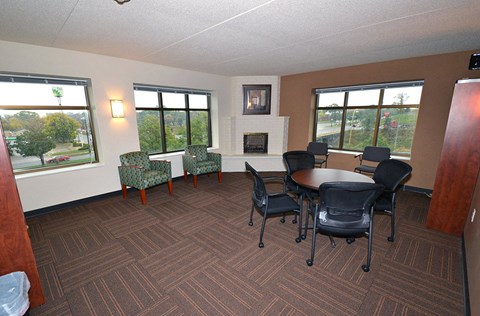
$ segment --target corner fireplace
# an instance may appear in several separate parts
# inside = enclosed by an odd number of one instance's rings
[[[243,152],[246,153],[268,153],[268,133],[244,133],[243,140]]]

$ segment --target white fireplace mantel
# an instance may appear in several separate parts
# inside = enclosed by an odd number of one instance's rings
[[[245,171],[244,162],[248,161],[259,171],[285,171],[282,159],[282,154],[287,150],[288,140],[288,127],[289,117],[257,115],[249,115],[238,117],[229,117],[224,120],[225,143],[222,149],[223,171]],[[243,135],[247,133],[268,133],[268,150],[267,154],[243,154]]]
[[[285,170],[282,159],[282,154],[287,150],[288,144],[288,129],[289,117],[285,117],[279,116],[280,77],[276,76],[243,76],[232,78],[232,91],[233,91],[230,116],[222,118],[223,131],[221,147],[222,157],[222,167],[223,171],[245,171],[244,161],[250,161],[252,166],[259,171],[280,171]],[[271,93],[271,111],[269,115],[245,115],[242,113],[243,91],[243,85],[252,85],[255,84],[270,84],[272,88]],[[243,135],[247,133],[268,133],[268,150],[267,154],[243,154]]]
[[[243,135],[246,133],[268,133],[268,155],[280,155],[286,151],[288,142],[288,125],[289,117],[274,116],[251,115],[247,116],[226,118],[224,122],[225,126],[224,130],[229,134],[225,136],[226,143],[222,150],[225,154],[236,155],[243,154]]]

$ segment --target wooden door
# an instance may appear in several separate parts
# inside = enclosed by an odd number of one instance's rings
[[[452,100],[443,147],[437,172],[427,220],[427,227],[460,236],[462,234],[472,198],[480,166],[480,79],[460,81],[456,84]]]

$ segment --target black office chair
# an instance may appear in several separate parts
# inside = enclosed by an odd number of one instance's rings
[[[251,208],[249,225],[253,227],[253,212],[255,208],[262,214],[263,218],[262,226],[260,235],[259,248],[264,248],[263,237],[267,216],[282,214],[283,216],[281,222],[285,223],[285,213],[291,212],[300,213],[300,207],[286,192],[268,194],[264,180],[256,170],[247,162],[245,162],[245,166],[248,171],[250,171],[253,176],[254,180],[252,196],[252,206]],[[299,225],[299,234],[295,242],[301,242],[301,225]]]
[[[376,201],[375,207],[375,211],[380,211],[389,214],[391,217],[391,234],[388,238],[388,241],[392,242],[394,241],[395,227],[395,214],[396,192],[399,188],[401,183],[412,173],[412,167],[406,163],[402,161],[394,159],[388,159],[390,160],[385,160],[379,163],[373,175],[373,179],[375,183],[384,185],[385,188],[383,192]]]
[[[299,170],[308,169],[313,169],[315,166],[315,157],[313,153],[308,151],[298,150],[300,151],[290,151],[283,153],[282,157],[287,170],[285,178],[285,191],[290,191],[298,194],[299,191],[303,191],[301,190],[304,189],[292,180],[291,175],[295,172]]]
[[[314,192],[310,189],[299,186],[291,177],[294,172],[305,169],[311,169],[315,168],[315,157],[313,153],[308,151],[298,150],[300,151],[288,151],[283,154],[283,160],[287,171],[285,176],[284,185],[284,192],[291,193],[295,194],[297,202],[301,208],[300,212],[299,225],[302,226],[303,210],[303,202],[305,196],[309,202],[314,196],[318,196],[318,192]],[[306,237],[306,233],[301,236],[304,240]]]
[[[383,190],[383,185],[379,184],[362,182],[326,182],[319,186],[319,193],[320,197],[319,202],[315,205],[313,226],[314,232],[312,238],[311,258],[306,261],[308,266],[313,265],[315,250],[316,234],[321,233],[328,234],[333,248],[335,244],[332,235],[347,237],[347,242],[351,243],[355,237],[362,235],[368,235],[368,248],[367,263],[362,266],[363,271],[368,272],[370,268],[372,244],[373,214],[375,201]]]
[[[317,142],[310,142],[307,147],[307,151],[312,152],[315,156],[315,165],[320,167],[320,169],[325,162],[325,168],[327,168],[329,152],[328,154],[328,145],[327,143]]]
[[[354,169],[355,172],[364,173],[374,173],[377,166],[372,166],[371,162],[379,164],[378,163],[386,159],[390,159],[390,148],[382,147],[366,146],[362,154],[355,155],[354,158],[359,158],[360,163],[361,164]],[[369,161],[371,163],[368,165],[364,163]]]

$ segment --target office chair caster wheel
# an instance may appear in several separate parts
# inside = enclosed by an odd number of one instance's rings
[[[313,264],[313,260],[311,259],[307,259],[306,262],[308,266],[312,266]]]
[[[295,219],[291,221],[293,222],[291,223],[296,224],[297,222],[297,220]]]
[[[253,226],[253,222],[251,220],[248,224],[249,226]]]
[[[369,266],[365,265],[362,265],[362,270],[365,272],[369,272],[370,270]]]
[[[298,237],[294,240],[298,243],[300,243],[302,239],[299,237]]]
[[[355,238],[351,237],[353,238],[347,238],[346,241],[348,244],[353,244],[351,243],[355,242]]]
[[[389,242],[393,242],[394,240],[394,238],[392,237],[387,237],[387,239]]]
[[[306,235],[301,235],[301,239],[305,240],[306,239]]]
[[[281,219],[280,220],[281,223],[285,223],[285,219],[283,218]]]
[[[263,248],[264,247],[264,243],[262,242],[261,241],[258,245],[259,248]]]

